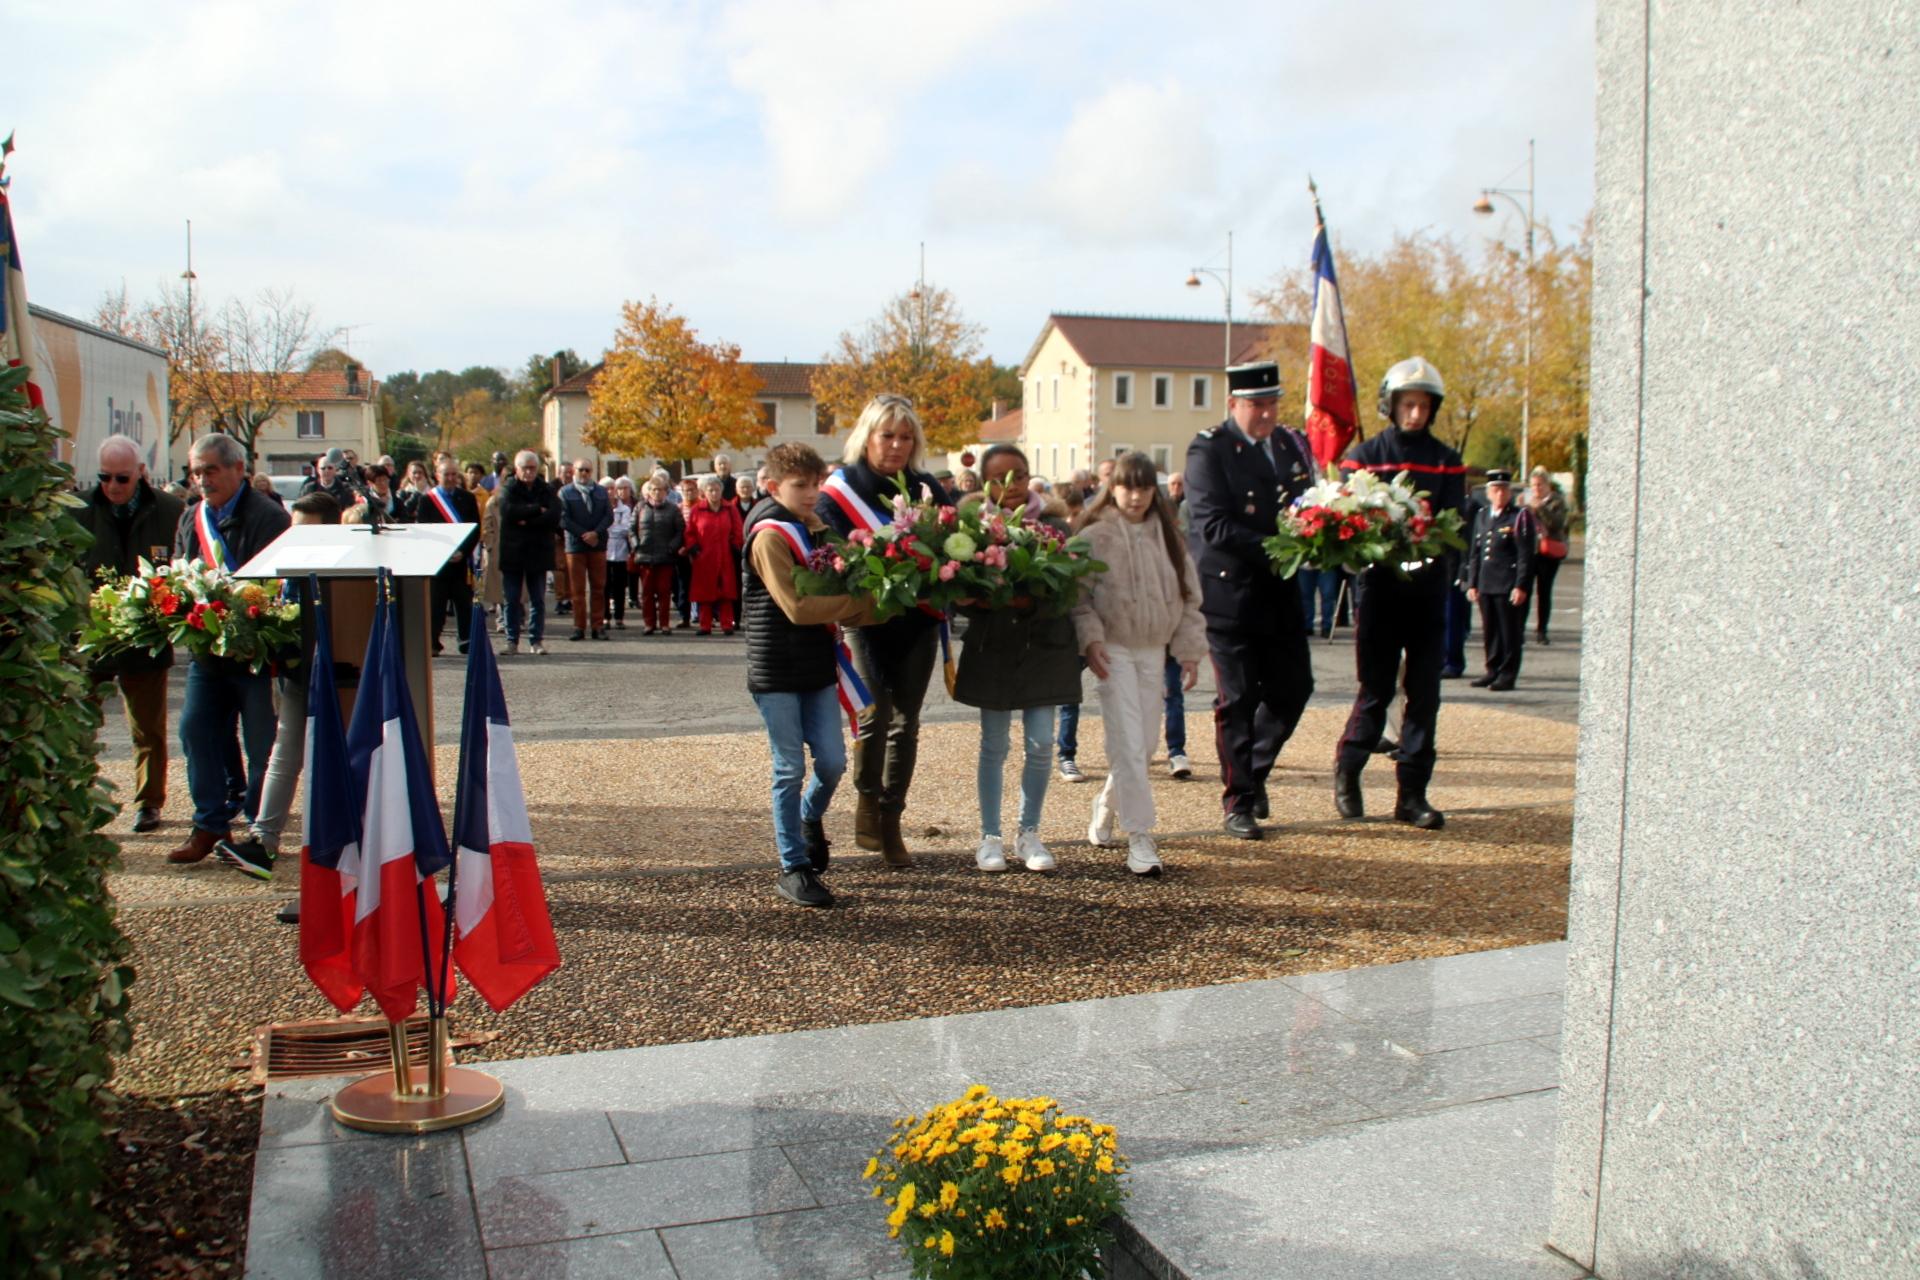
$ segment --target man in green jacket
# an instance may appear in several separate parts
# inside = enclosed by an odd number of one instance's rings
[[[83,566],[91,582],[101,570],[131,576],[144,556],[150,563],[166,564],[184,507],[182,501],[154,488],[135,442],[115,434],[100,444],[96,487],[84,492],[85,505],[76,517],[95,537]],[[166,680],[174,659],[170,646],[156,655],[130,650],[98,661],[92,672],[101,683],[118,682],[134,751],[135,773],[135,831],[146,832],[159,827],[165,802],[167,765]]]

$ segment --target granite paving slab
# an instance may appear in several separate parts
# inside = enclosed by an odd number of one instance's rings
[[[1115,1124],[1133,1163],[1133,1197],[1114,1275],[1129,1278],[1555,1277],[1575,1275],[1542,1249],[1558,1053],[1561,944],[1407,964],[961,1016],[506,1062],[487,1066],[508,1089],[503,1111],[463,1131],[412,1139],[362,1134],[333,1123],[325,1108],[340,1079],[274,1085],[264,1106],[247,1274],[260,1277],[367,1275],[512,1278],[801,1277],[854,1280],[905,1275],[904,1259],[859,1174],[898,1118],[982,1083],[1004,1094],[1046,1094]]]

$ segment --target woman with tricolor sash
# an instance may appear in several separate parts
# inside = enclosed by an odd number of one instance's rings
[[[913,861],[901,834],[901,821],[916,762],[921,708],[945,636],[946,620],[940,615],[916,609],[882,623],[857,627],[848,634],[852,660],[874,703],[872,713],[859,722],[854,742],[853,771],[857,794],[856,843],[863,849],[881,852],[888,866],[909,867]],[[891,521],[892,503],[903,482],[914,501],[928,496],[944,505],[952,501],[938,480],[921,468],[926,450],[923,428],[908,398],[882,393],[867,404],[847,441],[843,465],[824,483],[817,513],[829,528],[844,537],[857,528],[876,530]]]

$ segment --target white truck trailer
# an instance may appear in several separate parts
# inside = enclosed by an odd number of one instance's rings
[[[110,434],[131,438],[157,485],[168,481],[168,362],[164,351],[36,305],[30,305],[35,349],[34,380],[43,392],[47,413],[66,438],[59,443],[59,459],[72,464],[82,488],[93,485],[99,444]]]

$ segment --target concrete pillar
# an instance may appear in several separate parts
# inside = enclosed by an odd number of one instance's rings
[[[1797,3],[1600,3],[1592,458],[1567,1012],[1552,1243],[1609,1280],[1920,1276],[1920,183],[1920,5],[1911,0],[1813,0]]]

